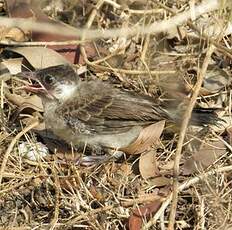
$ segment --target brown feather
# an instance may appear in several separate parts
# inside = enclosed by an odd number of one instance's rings
[[[65,102],[65,106],[61,105],[55,111],[61,116],[65,115],[67,123],[71,123],[68,121],[79,120],[85,123],[86,127],[92,132],[100,132],[107,133],[105,132],[116,133],[121,132],[133,126],[148,124],[161,119],[161,116],[167,116],[159,107],[158,105],[149,98],[144,97],[137,94],[136,98],[129,92],[118,90],[102,82],[91,81],[89,82],[81,82],[79,89],[73,97]]]

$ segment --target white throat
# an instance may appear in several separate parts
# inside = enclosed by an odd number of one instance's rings
[[[57,87],[57,89],[55,93],[54,92],[54,97],[55,97],[60,100],[63,101],[67,100],[68,99],[73,96],[74,93],[77,87],[76,85],[72,84],[66,85],[68,84],[62,84],[64,85],[60,85],[60,87]]]

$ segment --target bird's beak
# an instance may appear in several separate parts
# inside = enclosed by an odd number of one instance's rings
[[[29,79],[31,83],[26,85],[21,88],[24,89],[27,91],[37,93],[37,94],[42,93],[48,93],[46,89],[36,76],[34,72],[28,72],[24,71],[26,72],[22,72],[16,75],[19,77],[24,78]]]
[[[44,86],[40,81],[38,77],[37,77],[35,72],[22,72],[16,75],[19,76],[19,77],[28,79],[31,83],[26,85],[20,88],[30,92],[32,92],[36,94],[45,96],[50,99],[55,99],[55,98]]]

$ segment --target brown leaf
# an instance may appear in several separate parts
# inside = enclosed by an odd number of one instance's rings
[[[23,58],[14,58],[12,59],[8,59],[1,62],[2,66],[3,65],[9,70],[10,74],[16,74],[21,72],[23,70],[21,70]]]
[[[23,119],[22,118],[22,122],[27,126],[37,121],[38,119],[38,117],[37,117],[29,116],[31,117],[27,117]],[[43,128],[44,128],[44,122],[40,123],[38,125],[33,128],[33,130],[39,130]]]
[[[10,17],[23,18],[31,18],[35,21],[49,23],[53,25],[60,25],[64,26],[67,25],[67,27],[71,28],[71,26],[59,21],[49,17],[41,10],[40,5],[40,1],[33,1],[23,0],[19,1],[11,0],[6,0],[7,4],[7,11]],[[67,42],[67,45],[60,45],[46,46],[56,51],[62,55],[65,59],[71,63],[76,64],[84,64],[83,58],[80,54],[80,50],[78,45],[69,45],[68,46],[68,41],[72,40],[76,40],[78,38],[69,36],[70,37],[49,33],[41,32],[37,32],[31,31],[31,41],[41,41],[45,42],[54,41],[63,41]],[[93,43],[86,43],[84,46],[86,51],[87,57],[96,57],[97,53]]]
[[[147,179],[159,175],[159,172],[156,161],[156,151],[152,150],[151,151],[145,152],[141,154],[139,162],[139,168],[141,175],[144,179]]]
[[[36,69],[44,68],[57,65],[64,64],[69,64],[69,62],[62,56],[56,52],[54,50],[42,47],[19,47],[15,48],[10,48],[6,49],[12,51],[21,55]]]
[[[90,186],[89,190],[92,196],[98,201],[104,201],[105,199],[103,192],[99,189],[101,188],[97,188],[97,187],[93,185],[91,186]]]
[[[156,200],[160,200],[162,201],[166,199],[164,197],[157,194],[155,193],[157,192],[152,192],[154,193],[145,193],[138,196],[138,198],[127,199],[120,202],[123,207],[129,207],[134,205],[135,203],[138,204],[150,203],[156,201]]]
[[[149,184],[153,186],[154,187],[162,187],[167,185],[171,185],[172,184],[172,180],[173,179],[162,176],[159,176],[159,177],[154,178],[150,180],[149,179]]]
[[[224,145],[224,143],[219,140],[215,140],[217,141],[209,141],[208,143],[204,143],[201,147],[199,151],[194,154],[191,158],[185,161],[183,168],[183,173],[184,175],[188,175],[198,171],[206,168],[211,165],[221,156],[226,153],[226,149]]]
[[[36,95],[29,96],[28,98],[25,98],[21,96],[16,94],[6,93],[5,94],[6,98],[14,104],[18,106],[20,111],[21,111],[26,108],[31,108],[36,111],[43,112],[43,107],[41,99]]]
[[[227,86],[231,83],[231,79],[227,72],[220,68],[215,65],[209,65],[206,74],[204,78],[203,89],[211,93],[215,93]]]
[[[12,27],[14,28],[10,28],[8,32],[5,36],[6,39],[9,40],[13,41],[22,42],[28,40],[28,33],[24,31],[19,28]]]
[[[165,122],[164,120],[163,120],[149,126],[145,128],[140,132],[139,136],[133,143],[126,147],[119,149],[122,151],[128,154],[140,154],[150,149],[156,144],[162,133],[164,128]]]
[[[152,202],[134,210],[133,213],[129,218],[129,229],[132,230],[140,230],[142,226],[143,220],[143,218],[149,218],[157,212],[160,207],[162,203],[161,200],[156,200]]]
[[[143,221],[142,218],[141,218],[137,216],[133,215],[129,217],[129,230],[141,230],[142,225]]]
[[[28,34],[22,30],[18,28],[14,27],[13,28],[9,28],[4,26],[1,26],[0,29],[0,40],[5,40],[20,42],[28,40]]]
[[[161,200],[156,200],[152,202],[134,210],[133,214],[139,217],[149,217],[150,215],[155,213],[160,208],[161,204]]]

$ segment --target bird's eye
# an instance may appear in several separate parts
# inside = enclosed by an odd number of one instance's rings
[[[44,80],[44,81],[46,84],[51,85],[55,83],[55,77],[51,75],[47,74],[49,75],[45,75]]]

